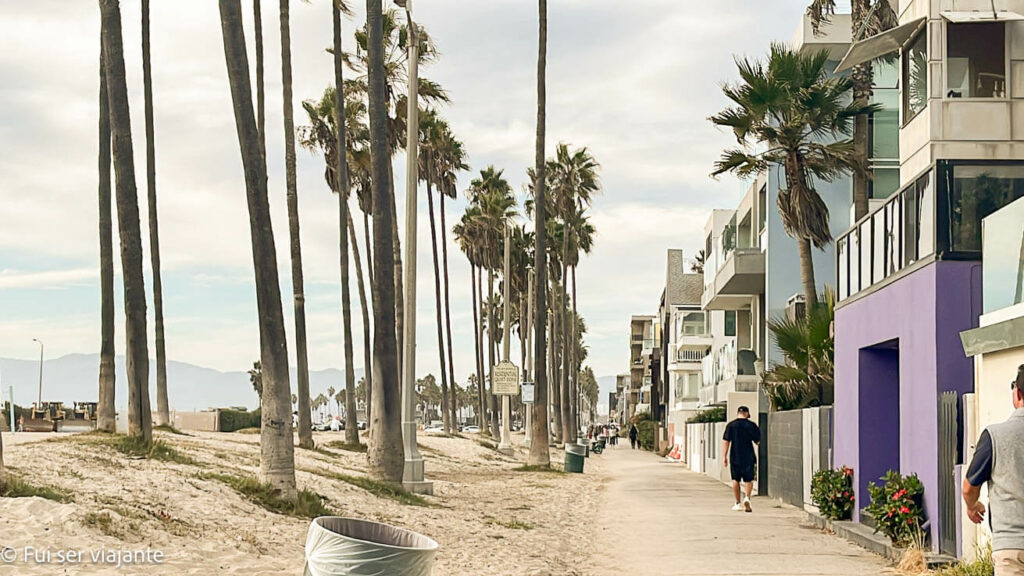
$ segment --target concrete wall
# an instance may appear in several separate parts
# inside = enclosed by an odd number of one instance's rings
[[[768,492],[771,497],[780,499],[789,504],[800,507],[804,505],[803,470],[803,410],[793,410],[768,414],[768,440],[770,447],[770,457],[768,463]]]
[[[972,392],[972,362],[964,356],[958,332],[976,326],[981,309],[980,263],[939,261],[923,267],[866,296],[837,308],[835,316],[835,371],[836,377],[834,466],[852,466],[855,476],[854,487],[858,504],[853,517],[859,520],[859,509],[868,504],[867,483],[876,480],[879,469],[897,466],[903,474],[916,473],[925,486],[924,501],[926,513],[931,520],[932,545],[939,543],[938,502],[938,396],[941,391]],[[898,345],[896,359],[885,353]]]
[[[180,430],[200,431],[219,432],[219,411],[183,412],[176,411],[172,413],[172,422],[174,426]]]

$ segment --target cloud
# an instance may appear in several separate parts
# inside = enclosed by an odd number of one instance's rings
[[[714,182],[706,176],[729,136],[714,129],[705,119],[725,104],[718,83],[734,76],[733,53],[761,54],[772,39],[789,39],[807,0],[728,0],[700,5],[674,0],[569,0],[550,4],[547,150],[560,141],[589,147],[601,163],[604,194],[596,199],[592,214],[599,231],[595,251],[579,267],[579,309],[589,322],[590,361],[599,375],[619,373],[627,363],[626,335],[629,314],[654,312],[663,285],[665,248],[681,248],[690,256],[699,246],[708,209],[736,205],[746,185],[727,178]],[[97,170],[98,10],[88,2],[41,1],[3,4],[0,13],[0,257],[0,349],[31,357],[33,349],[24,345],[26,331],[43,336],[54,353],[96,351],[99,331],[96,175]],[[158,194],[169,355],[175,359],[227,370],[244,369],[259,352],[245,193],[215,2],[191,0],[153,6],[152,23]],[[536,111],[536,4],[519,0],[438,0],[417,5],[418,20],[431,31],[443,56],[421,73],[445,86],[454,101],[443,112],[466,145],[474,171],[491,164],[503,168],[514,187],[521,191],[527,167],[533,164]],[[322,158],[298,150],[298,180],[311,367],[342,365],[336,199],[324,187]],[[284,140],[277,19],[264,8],[269,187],[287,331],[293,334],[288,230],[284,197]],[[294,3],[291,13],[296,123],[304,123],[300,100],[317,97],[331,81],[329,3]],[[138,4],[121,4],[139,196],[145,235],[145,167]],[[432,267],[425,198],[420,198],[417,364],[422,372],[438,372]],[[456,371],[460,381],[474,368],[469,267],[449,237],[450,273]],[[352,288],[356,365],[362,366],[361,317],[354,283]],[[400,222],[404,221],[404,157],[394,159]],[[448,203],[449,226],[460,216],[464,200]],[[347,49],[361,16],[344,23]]]

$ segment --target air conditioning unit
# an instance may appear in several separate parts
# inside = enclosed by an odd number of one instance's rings
[[[805,316],[806,312],[806,302],[803,294],[795,294],[788,299],[785,311],[786,318],[792,322]]]

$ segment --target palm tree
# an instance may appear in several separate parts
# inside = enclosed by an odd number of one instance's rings
[[[113,162],[116,176],[116,197],[123,277],[125,313],[126,317],[129,435],[140,438],[148,446],[152,440],[152,426],[149,396],[149,363],[146,321],[146,298],[142,259],[142,244],[127,87],[126,83],[120,10],[117,0],[100,0],[102,31],[112,139]]]
[[[442,311],[441,280],[437,239],[436,220],[434,212],[433,191],[437,182],[439,155],[439,149],[443,144],[445,133],[449,131],[447,124],[432,110],[426,110],[420,116],[420,127],[421,153],[419,157],[419,173],[427,186],[428,205],[430,226],[435,286],[435,305],[441,385],[441,398],[443,429],[446,434],[450,434],[452,430],[451,414],[448,409],[449,400],[448,371],[445,362],[445,344]]]
[[[97,414],[97,430],[112,433],[116,431],[115,387],[114,308],[114,275],[111,204],[111,137],[109,104],[104,59],[105,52],[101,37],[99,112],[99,182],[98,186],[99,206],[99,239],[101,294],[101,341]]]
[[[534,264],[536,288],[535,318],[533,323],[535,332],[534,351],[535,400],[533,407],[531,442],[528,464],[546,467],[550,465],[549,440],[549,415],[547,401],[547,364],[546,360],[547,346],[546,332],[549,323],[547,318],[548,304],[547,256],[546,157],[545,147],[546,129],[546,70],[547,48],[547,0],[538,0],[538,19],[539,25],[537,71],[537,116],[535,146],[535,163],[532,181],[535,191],[535,235]]]
[[[260,331],[262,373],[263,377],[260,480],[278,490],[284,498],[294,499],[296,493],[287,350],[276,255],[269,207],[265,159],[260,148],[260,138],[254,118],[247,56],[239,0],[219,0],[220,19],[237,133],[244,170],[254,263]]]
[[[447,233],[445,203],[446,198],[456,198],[458,173],[470,169],[465,160],[465,154],[462,143],[453,137],[445,138],[444,143],[437,152],[443,167],[439,172],[437,180],[439,195],[441,231],[442,263],[444,279],[444,298],[445,320],[447,336],[448,370],[450,380],[454,390],[456,378],[454,370],[449,287],[450,283],[448,267],[447,244]],[[451,413],[451,420],[457,427],[457,408],[453,392],[450,409]]]
[[[407,25],[400,25],[396,10],[388,10],[381,13],[382,54],[382,69],[387,126],[387,148],[391,157],[404,147],[406,130],[405,116],[407,108],[407,98],[403,88],[408,86],[408,56],[407,43],[410,36]],[[394,178],[390,160],[387,165],[387,184],[389,192],[393,249],[397,335],[401,337],[404,321],[404,299],[402,275],[401,245],[398,230],[397,214],[394,202]],[[356,81],[364,84],[369,76],[368,22],[366,27],[356,31],[355,37],[357,49],[355,55],[345,54],[346,64],[358,74]],[[448,96],[439,85],[419,75],[418,82],[418,98],[429,105],[448,101]],[[419,41],[418,62],[420,68],[436,59],[437,52],[430,35],[419,25],[415,37]],[[400,346],[397,354],[399,370],[402,364],[402,351]]]
[[[255,46],[256,72],[255,71],[256,85],[257,117],[257,128],[260,138],[261,153],[266,157],[265,116],[264,64],[263,29],[262,25],[261,0],[253,0]]]
[[[346,443],[353,445],[359,444],[356,408],[355,383],[353,360],[351,305],[350,301],[348,228],[351,218],[349,213],[348,196],[350,187],[348,169],[347,154],[339,152],[347,150],[346,142],[345,109],[342,46],[342,31],[341,14],[346,8],[340,0],[332,0],[333,44],[333,58],[335,77],[335,93],[333,115],[335,119],[335,157],[338,186],[339,214],[339,232],[340,272],[341,280],[345,363]],[[365,296],[363,302],[365,310]]]
[[[894,27],[898,24],[898,18],[889,0],[851,0],[851,24],[853,41],[872,36]],[[872,96],[873,80],[873,71],[871,61],[854,66],[850,74],[853,100],[862,106],[866,106]],[[867,214],[869,206],[868,183],[869,173],[856,171],[852,174],[853,186],[854,220],[858,220]],[[855,152],[863,165],[867,166],[869,155],[869,130],[868,121],[869,115],[865,113],[855,117],[853,125],[853,144]],[[828,24],[835,10],[835,0],[812,0],[806,12],[811,17],[813,30],[817,34],[823,24]]]
[[[290,15],[289,0],[280,0],[280,27],[284,128],[285,144],[286,192],[288,217],[294,316],[297,369],[297,393],[300,399],[300,409],[309,400],[309,379],[303,275],[297,190],[297,177],[295,143],[294,110],[292,98],[292,72],[290,42]],[[299,421],[299,446],[312,449],[313,443],[311,429]],[[300,415],[306,411],[299,409]]]
[[[384,35],[381,4],[379,0],[367,0],[366,44],[367,50],[367,79],[368,91],[373,209],[374,266],[378,272],[374,278],[378,304],[374,309],[373,403],[368,458],[371,473],[380,479],[393,482],[401,481],[404,464],[404,452],[401,428],[401,392],[399,378],[395,312],[396,308],[395,282],[380,271],[396,269],[394,254],[395,242],[393,206],[394,199],[390,176],[390,155],[387,137],[387,100],[384,52]]]
[[[854,116],[875,112],[878,107],[847,100],[846,93],[851,89],[852,81],[845,77],[829,77],[826,68],[829,52],[801,53],[777,43],[772,45],[767,62],[737,59],[741,83],[724,85],[723,91],[734,105],[709,118],[714,124],[732,129],[740,148],[726,150],[715,166],[713,177],[730,171],[744,178],[755,175],[774,163],[784,166],[787,188],[779,191],[778,206],[786,233],[798,241],[803,288],[808,308],[813,308],[817,301],[811,246],[821,249],[832,241],[828,208],[815,189],[814,178],[829,182],[845,173],[864,170],[865,166],[848,137]]]
[[[157,402],[156,425],[164,426],[170,423],[167,383],[165,344],[158,224],[155,164],[155,146],[150,48],[150,0],[141,0],[142,28],[142,52],[147,169],[148,219],[153,288],[157,380]]]
[[[696,254],[693,260],[690,265],[690,272],[692,273],[703,274],[706,257],[705,249],[700,249]]]
[[[478,205],[470,204],[463,215],[460,222],[453,227],[455,237],[470,264],[474,335],[476,370],[476,382],[483,382],[483,338],[481,327],[480,310],[482,306],[479,284],[479,273],[482,266],[482,249],[483,241],[482,220],[480,216],[481,209]],[[483,386],[477,386],[478,403],[477,408],[480,419],[487,416]],[[482,426],[482,419],[478,422]]]
[[[807,407],[831,404],[834,396],[834,343],[831,333],[835,301],[834,292],[827,289],[819,304],[799,318],[791,319],[783,317],[769,321],[768,326],[785,358],[785,363],[772,366],[765,374],[765,390],[775,410],[801,409]]]
[[[343,322],[346,332],[346,389],[353,404],[347,407],[346,432],[346,442],[358,443],[358,435],[354,404],[356,400],[353,356],[351,348],[351,315],[348,295],[349,277],[347,257],[350,243],[355,266],[362,314],[364,343],[364,372],[368,377],[371,364],[370,323],[358,245],[353,221],[347,200],[352,189],[352,173],[347,169],[352,165],[353,149],[349,144],[350,126],[353,120],[356,128],[354,135],[361,142],[365,133],[365,125],[359,121],[361,112],[364,108],[361,102],[350,99],[348,94],[343,95],[345,102],[341,111],[336,110],[338,93],[333,86],[327,88],[319,101],[303,101],[310,125],[299,128],[300,144],[310,150],[321,150],[325,163],[325,179],[330,189],[339,196],[339,234],[346,235],[340,241],[343,311]],[[342,165],[337,153],[340,145],[347,151]],[[342,5],[339,9],[338,22],[340,28],[340,11],[348,9]],[[339,126],[345,135],[339,139]],[[349,370],[352,366],[350,391]],[[340,123],[335,118],[344,118]],[[340,44],[340,30],[337,38]],[[347,81],[340,84],[346,87]],[[346,305],[349,309],[346,315]]]
[[[593,248],[593,240],[596,230],[585,214],[585,208],[578,206],[571,216],[566,226],[571,232],[571,239],[570,250],[567,256],[571,272],[572,290],[572,314],[574,318],[578,317],[577,310],[577,295],[576,272],[581,254],[589,254]],[[575,345],[571,350],[571,358],[573,381],[572,385],[574,396],[573,408],[576,413],[573,420],[578,426],[579,404],[580,392],[578,379],[580,372],[579,366],[582,361],[577,352]],[[573,343],[582,337],[576,331],[578,323],[574,322],[570,324],[573,331],[570,337]]]
[[[489,337],[489,359],[488,372],[490,375],[496,362],[496,345],[498,336],[494,291],[495,271],[500,270],[502,266],[502,251],[504,230],[508,221],[516,215],[516,201],[511,187],[504,178],[502,170],[497,170],[492,164],[480,172],[479,178],[473,179],[467,192],[471,201],[480,207],[478,218],[483,241],[482,262],[488,273],[488,295],[486,301],[488,305],[487,318]],[[493,381],[488,399],[491,409],[491,432],[494,437],[499,436],[496,398],[493,394]]]

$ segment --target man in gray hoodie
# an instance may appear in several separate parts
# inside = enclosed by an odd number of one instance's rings
[[[983,521],[986,509],[979,500],[981,484],[988,483],[990,512],[989,521],[992,531],[992,545],[995,576],[1024,576],[1024,364],[1018,370],[1016,380],[1010,385],[1014,411],[1006,421],[989,426],[979,438],[976,450],[963,483],[963,496],[971,522],[978,523]]]

